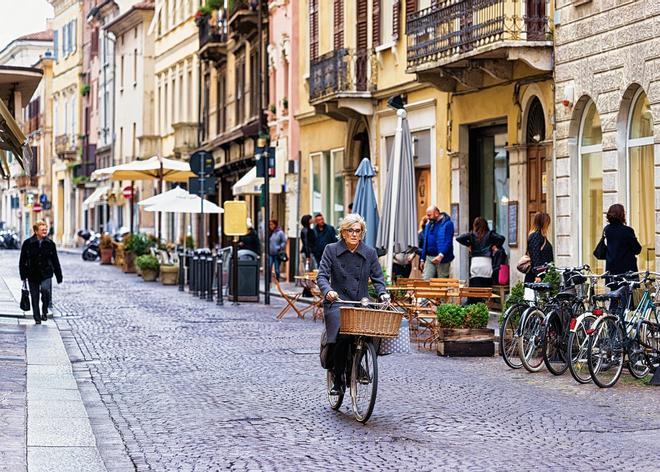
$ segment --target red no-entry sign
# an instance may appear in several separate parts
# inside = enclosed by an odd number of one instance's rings
[[[42,211],[42,207],[40,203],[38,202],[37,202],[33,204],[32,210],[36,213],[38,213]]]
[[[124,188],[123,189],[122,191],[124,198],[128,199],[132,199],[133,197],[133,188],[132,186],[128,186]]]

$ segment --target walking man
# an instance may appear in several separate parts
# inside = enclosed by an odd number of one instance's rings
[[[314,231],[316,238],[316,243],[313,254],[318,268],[320,264],[321,259],[324,250],[327,245],[338,241],[335,228],[331,225],[326,224],[323,216],[320,212],[315,215],[315,224]]]
[[[48,226],[44,221],[40,220],[33,225],[34,235],[26,240],[22,245],[19,263],[20,280],[28,283],[30,292],[33,315],[36,324],[41,324],[41,320],[46,321],[52,290],[52,278],[54,274],[59,285],[62,281],[62,274],[55,243],[48,236]],[[39,298],[41,294],[42,310],[39,310]]]
[[[424,228],[422,253],[420,258],[423,269],[423,276],[424,280],[428,280],[432,278],[448,278],[450,271],[450,263],[454,259],[453,246],[454,225],[449,215],[444,212],[440,212],[436,206],[432,206],[427,209],[428,222]]]

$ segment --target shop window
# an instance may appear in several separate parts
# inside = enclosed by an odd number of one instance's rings
[[[322,213],[327,221],[336,226],[345,213],[343,164],[344,158],[344,149],[327,152],[315,153],[310,155],[311,165],[311,209],[313,214]]]
[[[597,260],[593,256],[593,251],[602,236],[603,224],[602,143],[602,136],[600,120],[595,104],[590,101],[583,116],[580,137],[579,155],[580,159],[581,203],[581,242],[582,261],[589,264],[593,268],[602,268],[602,262]]]
[[[655,223],[653,126],[653,120],[647,95],[641,89],[634,99],[629,121],[627,148],[629,179],[628,209],[627,213],[629,225],[634,229],[642,247],[642,251],[638,258],[639,269],[655,271]]]

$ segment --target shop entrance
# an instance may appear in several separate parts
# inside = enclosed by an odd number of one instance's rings
[[[486,219],[490,228],[503,235],[508,235],[507,210],[509,198],[509,157],[506,149],[507,129],[505,125],[475,128],[470,129],[469,150],[469,229],[476,217],[480,216]]]

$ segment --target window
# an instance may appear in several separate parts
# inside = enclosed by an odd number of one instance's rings
[[[192,70],[189,65],[186,90],[187,98],[187,113],[189,122],[194,122],[195,118],[193,115],[194,110],[193,107],[192,91],[193,89]]]
[[[138,59],[138,51],[136,47],[133,52],[133,71],[132,69],[133,75],[132,74],[133,80],[133,86],[135,87],[137,84],[137,79]]]
[[[319,52],[319,9],[318,0],[309,0],[309,17],[310,39],[310,58],[312,61],[318,58]]]
[[[134,121],[132,124],[131,146],[131,158],[135,160],[136,154],[137,143],[136,130],[136,124]]]
[[[157,101],[157,116],[158,130],[159,134],[163,134],[164,129],[163,120],[162,97],[162,87],[158,84]]]
[[[202,130],[203,135],[202,138],[202,142],[209,138],[210,132],[210,109],[210,88],[211,82],[210,78],[210,74],[208,71],[204,74],[203,89]]]
[[[58,101],[56,97],[53,101],[53,131],[53,136],[58,136]]]
[[[217,134],[223,133],[226,129],[226,69],[223,69],[218,72],[217,97]]]
[[[125,61],[125,57],[122,53],[120,60],[120,73],[119,71],[120,77],[120,93],[123,92],[124,84]]]
[[[245,59],[242,55],[237,57],[235,73],[235,87],[236,91],[235,108],[235,124],[238,125],[243,123],[245,110],[244,98],[243,94],[245,85]]]
[[[338,150],[331,153],[332,158],[333,186],[333,214],[332,216],[335,227],[337,227],[340,221],[344,216],[344,177],[343,173],[344,163],[344,150]]]
[[[164,121],[163,119],[164,125],[164,134],[169,134],[169,118],[168,99],[169,91],[168,87],[167,78],[165,78],[164,90],[163,111]]]
[[[344,215],[344,183],[343,168],[344,150],[340,149],[329,152],[324,152],[314,153],[310,155],[310,160],[311,180],[312,184],[311,191],[311,209],[313,214],[320,212],[325,216],[326,220],[337,226],[340,220]],[[332,198],[327,198],[328,194]]]
[[[171,118],[170,123],[176,123],[184,120],[179,120],[177,116],[175,116],[175,110],[176,96],[176,92],[175,88],[176,82],[175,78],[172,78],[171,91]]]
[[[249,91],[250,97],[250,116],[253,117],[258,115],[258,104],[260,89],[260,84],[258,79],[259,73],[259,65],[257,49],[256,43],[251,49],[250,62],[250,87]]]
[[[640,270],[646,270],[655,271],[655,207],[653,126],[653,117],[651,113],[649,100],[646,94],[640,89],[634,98],[629,120],[627,147],[628,168],[629,174],[628,203],[628,223],[634,229],[642,247],[642,251],[638,258]]]
[[[124,150],[123,143],[124,145],[123,138],[123,127],[120,127],[119,132],[119,163],[124,163]]]
[[[54,58],[56,62],[58,61],[59,53],[59,31],[55,30],[53,33],[53,42]]]
[[[595,104],[591,101],[586,107],[582,120],[579,141],[579,149],[581,197],[581,232],[582,250],[581,259],[593,268],[597,267],[602,268],[602,263],[593,257],[593,251],[601,238],[603,227],[602,139],[600,119]]]

